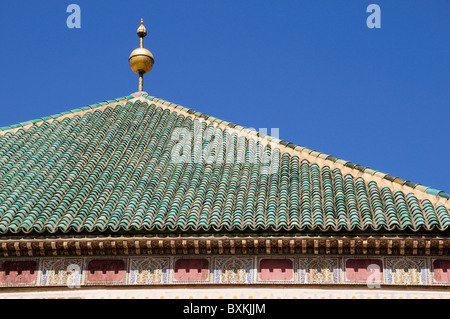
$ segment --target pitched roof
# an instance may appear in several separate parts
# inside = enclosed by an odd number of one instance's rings
[[[0,234],[42,233],[47,234],[72,233],[119,233],[250,232],[332,232],[363,231],[368,233],[447,232],[450,225],[450,194],[407,181],[250,130],[148,95],[128,96],[4,128],[0,132]],[[198,132],[202,133],[200,140],[195,138]]]

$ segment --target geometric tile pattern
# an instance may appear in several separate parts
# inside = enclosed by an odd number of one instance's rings
[[[41,259],[40,275],[41,273],[40,284],[43,286],[66,286],[79,287],[82,281],[81,276],[82,276],[83,262],[84,262],[82,258],[57,258],[53,259]]]
[[[0,287],[65,287],[149,285],[210,285],[233,284],[317,285],[353,285],[366,286],[370,288],[380,286],[450,286],[446,275],[450,270],[446,268],[450,263],[450,258],[442,257],[377,257],[333,256],[303,257],[285,255],[281,256],[248,256],[168,257],[103,257],[57,258],[46,257],[29,259],[25,258],[0,258]],[[368,271],[368,281],[359,280],[351,281],[348,277],[358,279],[354,271]],[[383,273],[380,282],[371,280],[372,266]],[[26,269],[26,265],[37,265],[37,271]],[[181,268],[185,277],[178,278],[175,274]],[[439,266],[439,273],[434,274],[432,264]],[[367,270],[355,267],[356,264],[367,265]],[[191,275],[198,280],[188,280]],[[347,271],[352,271],[351,275],[346,275]],[[103,270],[99,265],[105,265]],[[347,270],[346,265],[352,267]]]
[[[130,273],[129,284],[147,285],[168,283],[168,279],[170,263],[170,259],[165,257],[159,258],[156,257],[152,258],[144,258],[146,257],[138,258],[137,257],[130,259],[130,268],[129,275]]]
[[[253,264],[254,260],[250,257],[216,257],[215,260],[214,275],[215,273],[215,283],[240,284],[247,284],[252,282],[253,274]]]
[[[334,257],[316,257],[312,258],[298,258],[299,266],[300,282],[307,284],[335,284],[339,283],[339,276],[341,259]]]
[[[429,277],[426,269],[431,267],[427,264],[427,259],[420,257],[401,257],[403,258],[386,257],[385,260],[386,266],[386,283],[392,284],[417,285],[426,285],[429,281]]]

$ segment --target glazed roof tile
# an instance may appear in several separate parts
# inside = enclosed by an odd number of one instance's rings
[[[166,232],[175,233],[204,231],[209,232],[259,231],[328,232],[354,231],[402,233],[409,232],[448,231],[450,224],[450,197],[447,193],[401,179],[233,124],[161,99],[145,94],[139,97],[129,96],[106,101],[32,121],[25,122],[0,129],[0,233],[91,233]],[[202,140],[190,144],[190,149],[177,148],[182,140],[190,135],[195,136],[196,130],[205,133]],[[185,161],[175,161],[173,155],[176,148],[181,159]]]

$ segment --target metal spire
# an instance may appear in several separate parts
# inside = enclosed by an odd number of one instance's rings
[[[154,59],[152,53],[148,50],[143,47],[143,38],[147,35],[147,31],[143,23],[143,19],[141,19],[141,24],[137,30],[137,34],[140,38],[140,47],[132,51],[129,58],[129,63],[131,68],[135,73],[139,74],[139,92],[143,92],[143,75],[149,72],[152,68],[154,63]]]

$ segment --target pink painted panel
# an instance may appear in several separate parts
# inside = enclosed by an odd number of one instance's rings
[[[174,278],[179,281],[206,281],[209,276],[209,263],[207,259],[179,259],[175,261]]]
[[[117,282],[121,281],[124,277],[125,273],[125,264],[123,260],[91,260],[88,264],[87,280],[91,282]]]
[[[450,283],[450,260],[435,260],[433,263],[433,272],[434,280],[438,282],[445,283]]]
[[[259,277],[261,280],[274,281],[284,281],[293,279],[293,264],[292,260],[288,259],[262,259],[260,262],[259,273]]]
[[[372,276],[378,272],[380,276],[379,279],[381,282],[383,279],[383,269],[382,260],[378,259],[348,259],[346,262],[346,276],[347,280],[356,282],[361,281],[367,281],[372,274]],[[368,269],[370,265],[376,265],[371,267],[371,269]],[[376,266],[378,266],[379,270],[376,269]]]
[[[17,284],[21,283],[24,284],[33,282],[36,278],[37,268],[37,263],[34,261],[5,261],[2,266],[0,272],[0,283],[6,284],[8,283],[13,284]]]

